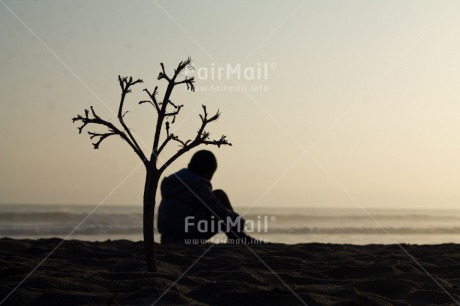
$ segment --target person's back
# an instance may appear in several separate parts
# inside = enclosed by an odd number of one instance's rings
[[[228,236],[234,238],[239,238],[234,231],[241,232],[244,225],[244,220],[240,218],[238,214],[234,212],[228,199],[224,192],[220,190],[216,191],[212,191],[212,186],[210,181],[217,167],[217,163],[213,153],[203,150],[195,153],[191,160],[187,169],[183,169],[172,175],[164,179],[161,185],[161,191],[162,199],[158,213],[158,229],[161,235],[161,239],[162,243],[173,242],[182,242],[186,239],[208,239],[218,232],[219,228],[210,225],[210,222],[216,222],[219,220],[227,221],[240,225],[226,231]],[[200,229],[197,225],[199,221],[208,222],[206,230]]]

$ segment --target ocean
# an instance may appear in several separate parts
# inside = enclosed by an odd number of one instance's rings
[[[251,235],[257,238],[273,242],[280,242],[290,244],[317,242],[321,243],[376,244],[393,244],[397,243],[420,244],[460,243],[460,210],[401,210],[373,209],[365,211],[358,209],[281,208],[255,207],[243,215]],[[36,239],[53,237],[94,241],[125,239],[135,241],[142,240],[142,206],[112,206],[102,205],[91,214],[97,205],[12,205],[0,204],[0,237]],[[213,242],[225,242],[225,235],[216,235]],[[242,213],[247,209],[243,207],[238,207],[237,211]],[[158,232],[155,240],[159,241]]]

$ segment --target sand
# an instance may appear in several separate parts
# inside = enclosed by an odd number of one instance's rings
[[[0,240],[0,300],[4,300],[3,305],[153,305],[251,305],[455,305],[454,299],[460,300],[460,245],[450,244],[424,246],[402,245],[437,280],[444,290],[432,279],[396,245],[369,245],[365,246],[322,244],[309,244],[287,245],[279,244],[251,246],[252,250],[262,259],[264,264],[244,245],[213,245],[195,265],[189,268],[211,245],[157,245],[159,273],[145,273],[142,243],[123,240],[102,242],[66,241],[20,286],[5,300],[6,296],[36,267],[61,240],[57,239],[33,240],[16,240],[4,238]],[[184,273],[183,277],[176,281]]]

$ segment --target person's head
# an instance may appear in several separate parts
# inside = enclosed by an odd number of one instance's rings
[[[211,180],[213,175],[217,168],[217,162],[216,158],[213,153],[207,150],[200,150],[195,153],[192,157],[188,165],[188,169],[206,179]]]

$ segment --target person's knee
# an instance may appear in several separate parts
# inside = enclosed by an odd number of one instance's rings
[[[217,189],[212,192],[217,196],[215,197],[221,198],[219,197],[224,197],[228,198],[227,194],[221,189]]]
[[[233,209],[229,199],[227,195],[224,190],[218,189],[216,190],[213,191],[213,192],[216,197],[224,206],[226,208],[233,211]]]
[[[228,204],[226,204],[230,202],[228,197],[226,193],[221,189],[217,189],[213,191],[213,192],[217,199],[221,202],[226,206],[228,206]]]

